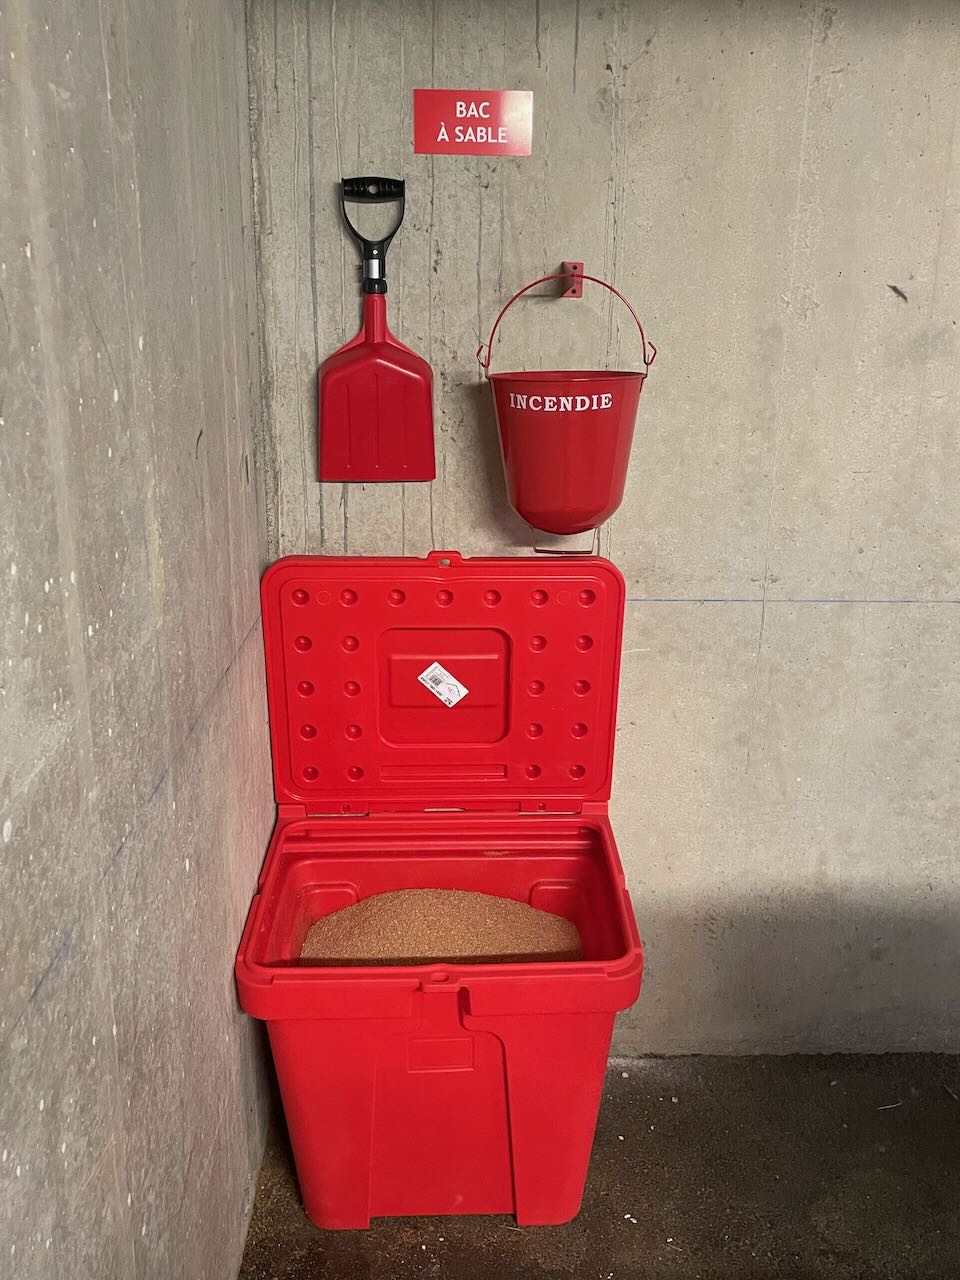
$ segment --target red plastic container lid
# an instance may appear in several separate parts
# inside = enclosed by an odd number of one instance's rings
[[[289,557],[276,562],[264,575],[261,588],[275,789],[279,803],[303,805],[307,814],[464,807],[490,810],[577,811],[587,802],[606,802],[610,795],[625,586],[618,570],[603,558],[463,558],[456,552],[436,552],[425,558]]]

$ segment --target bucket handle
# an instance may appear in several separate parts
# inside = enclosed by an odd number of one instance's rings
[[[478,347],[476,356],[483,369],[485,377],[490,378],[489,369],[492,357],[493,343],[500,324],[509,308],[522,296],[530,290],[542,284],[553,281],[573,278],[574,272],[562,272],[545,276],[525,286],[511,297],[501,310],[494,324],[487,344],[481,343]],[[647,372],[653,363],[656,356],[656,347],[646,336],[640,319],[630,302],[612,285],[597,277],[577,273],[576,278],[599,284],[613,294],[626,306],[637,325],[640,334],[643,353],[643,362]],[[487,352],[485,361],[483,355],[485,346]]]

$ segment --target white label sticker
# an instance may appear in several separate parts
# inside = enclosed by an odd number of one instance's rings
[[[434,661],[418,676],[418,680],[448,707],[453,707],[468,694],[469,690],[438,662]]]

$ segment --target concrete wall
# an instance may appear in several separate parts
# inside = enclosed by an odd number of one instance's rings
[[[252,0],[250,27],[266,419],[262,447],[272,551],[524,553],[532,536],[505,507],[489,401],[473,356],[500,304],[516,287],[572,257],[619,284],[637,304],[661,353],[643,400],[627,500],[596,541],[626,572],[629,595],[614,816],[650,961],[645,995],[618,1030],[622,1052],[941,1049],[960,1046],[956,832],[960,807],[958,423],[960,11],[933,0],[661,4],[499,0],[470,4]],[[408,219],[391,253],[391,312],[398,333],[435,366],[440,479],[432,486],[322,487],[315,482],[315,366],[357,327],[355,250],[338,225],[335,180],[362,171],[403,175],[409,181]],[[535,91],[535,155],[513,160],[413,156],[410,90],[427,85],[526,88]],[[588,288],[583,302],[528,303],[509,320],[496,356],[499,367],[635,364],[637,344],[627,316]]]
[[[0,455],[0,892],[0,1272],[20,1278],[225,1278],[235,1276],[262,1142],[264,1112],[259,1031],[237,1011],[230,965],[272,819],[256,585],[262,556],[252,453],[258,387],[244,16],[229,0],[176,3],[7,0],[0,22]]]

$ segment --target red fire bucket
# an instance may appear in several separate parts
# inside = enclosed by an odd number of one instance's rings
[[[657,351],[646,336],[636,311],[614,286],[589,274],[578,278],[604,286],[625,304],[640,330],[643,371],[542,371],[490,373],[493,344],[501,320],[515,301],[539,284],[571,277],[558,273],[538,279],[517,292],[502,309],[493,326],[484,361],[482,343],[476,355],[493,387],[508,498],[513,509],[534,528],[558,534],[577,534],[593,528],[612,516],[622,501],[640,393]]]

